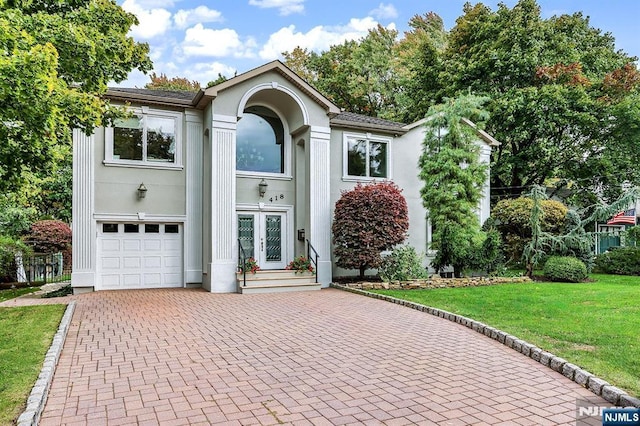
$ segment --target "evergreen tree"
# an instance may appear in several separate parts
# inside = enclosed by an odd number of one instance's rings
[[[421,193],[423,202],[433,229],[433,246],[438,252],[432,266],[439,270],[449,265],[453,267],[456,276],[461,276],[464,269],[473,267],[473,253],[480,248],[485,237],[481,230],[476,211],[483,194],[483,188],[487,178],[487,165],[480,161],[480,148],[476,142],[478,138],[475,130],[467,120],[482,122],[488,118],[487,113],[481,107],[487,99],[471,95],[467,95],[456,99],[449,99],[444,103],[430,108],[425,126],[426,130],[423,145],[423,152],[419,160],[420,176],[424,183]]]

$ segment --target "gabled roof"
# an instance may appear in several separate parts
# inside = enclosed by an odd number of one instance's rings
[[[337,114],[341,110],[327,98],[314,88],[285,65],[280,60],[275,60],[266,64],[236,76],[230,79],[205,89],[202,98],[198,100],[197,107],[202,108],[222,91],[260,75],[272,71],[276,72],[292,83],[296,87],[325,109],[329,114]]]
[[[462,118],[461,121],[474,129],[480,138],[488,145],[492,147],[500,146],[502,144],[490,135],[490,134],[483,130],[478,128],[476,124],[466,118]],[[420,120],[405,126],[406,132],[422,125],[429,120],[429,118],[424,118]]]
[[[405,128],[405,124],[370,116],[348,112],[342,112],[331,118],[330,122],[332,127],[347,127],[352,129],[365,130],[370,130],[397,135],[406,133],[409,129]]]

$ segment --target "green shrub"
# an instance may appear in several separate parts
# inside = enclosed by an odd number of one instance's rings
[[[499,201],[491,211],[491,219],[501,235],[504,242],[504,250],[509,262],[520,262],[525,245],[531,240],[532,231],[530,222],[531,214],[534,203],[531,198],[520,197],[516,199],[507,199]],[[551,200],[541,200],[541,207],[544,213],[541,220],[541,226],[543,231],[556,235],[560,234],[564,229],[568,212],[568,208],[559,201]]]
[[[395,249],[383,259],[382,263],[378,270],[381,278],[386,281],[402,281],[425,278],[428,276],[427,271],[422,264],[422,256],[419,255],[412,246],[405,245]]]
[[[595,263],[598,270],[604,273],[624,275],[640,275],[640,247],[625,247],[623,248],[617,248],[596,256]]]
[[[17,279],[17,266],[15,260],[16,254],[22,253],[24,258],[32,254],[31,249],[25,245],[22,241],[13,239],[10,237],[0,236],[0,282],[15,282]]]
[[[566,256],[550,256],[544,265],[543,272],[546,278],[552,281],[565,282],[579,282],[584,281],[587,277],[587,269],[584,262],[574,257]]]

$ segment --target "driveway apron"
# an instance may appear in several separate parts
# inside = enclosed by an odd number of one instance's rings
[[[596,398],[591,392],[537,362],[463,326],[402,306],[333,289],[321,291],[257,295],[213,294],[201,290],[171,289],[164,290],[106,291],[75,296],[76,309],[50,391],[40,425],[78,424],[107,425],[151,424],[300,425],[382,424],[386,425],[431,424],[575,424],[576,399]]]

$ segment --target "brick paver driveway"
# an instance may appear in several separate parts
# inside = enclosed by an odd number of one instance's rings
[[[514,351],[463,326],[398,305],[332,289],[322,291],[263,295],[212,294],[199,290],[158,290],[98,292],[75,297],[77,305],[40,425],[77,424],[291,424],[295,425],[314,424],[574,424],[576,398],[595,396],[559,374]]]

